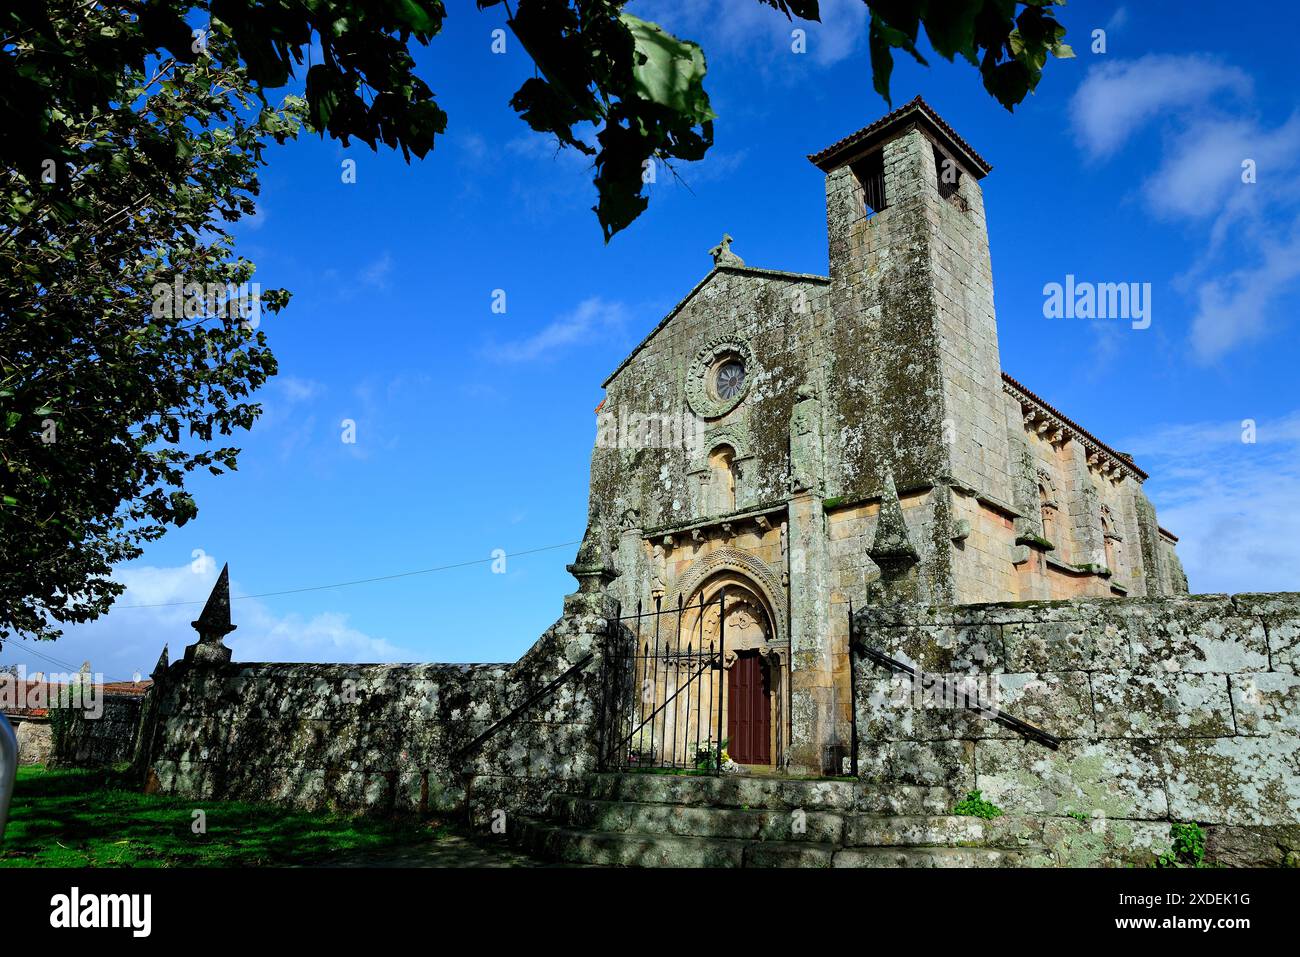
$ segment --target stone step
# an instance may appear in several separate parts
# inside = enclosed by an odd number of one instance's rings
[[[944,787],[895,784],[885,788],[868,785],[860,786],[855,809],[863,812],[875,814],[912,816],[935,815],[946,815],[961,798],[954,790]]]
[[[1051,863],[1043,848],[1024,848],[1016,850],[974,847],[870,847],[866,848],[851,848],[838,851],[833,858],[833,867],[884,868],[996,868],[1046,866]]]
[[[827,779],[808,780],[775,776],[658,774],[646,772],[619,773],[612,772],[587,775],[576,787],[577,794],[597,800],[701,806],[816,811],[857,811],[897,815],[945,815],[961,797],[948,788],[911,785],[867,786],[856,781]]]
[[[601,801],[574,795],[556,795],[552,799],[552,814],[556,822],[584,830],[612,832],[637,832],[658,835],[767,841],[819,842],[837,844],[842,842],[845,829],[845,813],[829,811],[798,811],[764,808],[745,809],[627,801]]]
[[[976,818],[949,816],[881,816],[849,811],[809,811],[760,808],[742,809],[624,801],[602,801],[570,794],[557,794],[552,797],[551,812],[556,823],[590,831],[635,832],[695,837],[847,845],[944,845],[978,843],[987,840],[983,822]]]
[[[883,867],[935,868],[940,867],[1000,867],[1031,866],[1045,861],[1038,849],[1009,850],[959,847],[889,847],[844,849],[832,844],[694,837],[678,835],[584,830],[525,818],[520,820],[520,840],[529,851],[565,863],[634,867]]]
[[[707,775],[658,774],[646,772],[600,773],[587,776],[582,783],[582,795],[598,800],[717,807],[820,810],[850,810],[855,806],[858,782],[831,780],[803,780],[773,776],[751,776],[735,774]]]
[[[932,846],[945,846],[986,843],[990,837],[981,819],[967,816],[939,815],[875,815],[860,813],[846,817],[842,843],[851,847]]]
[[[681,836],[580,830],[523,818],[520,837],[525,848],[536,854],[565,863],[636,867],[743,867],[745,841],[695,838]]]

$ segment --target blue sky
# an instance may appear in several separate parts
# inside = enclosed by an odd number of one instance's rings
[[[309,137],[270,152],[257,216],[236,228],[241,252],[258,263],[260,283],[294,291],[291,308],[264,321],[282,371],[263,394],[266,413],[243,443],[240,472],[195,484],[201,514],[118,572],[130,588],[111,613],[47,646],[10,642],[0,659],[47,671],[87,661],[111,679],[149,671],[165,641],[174,655],[194,637],[189,625],[204,598],[222,562],[230,562],[234,594],[247,596],[424,569],[579,540],[586,520],[587,472],[602,381],[632,346],[708,271],[707,251],[726,230],[748,264],[821,274],[827,271],[823,178],[804,156],[879,117],[888,107],[870,88],[864,9],[857,0],[823,0],[825,26],[807,25],[807,53],[791,53],[791,24],[766,7],[734,1],[723,18],[704,0],[637,0],[629,9],[705,46],[717,141],[706,160],[658,177],[647,213],[605,247],[595,217],[587,163],[528,130],[507,105],[531,67],[511,36],[504,56],[489,50],[502,13],[453,3],[445,33],[416,58],[450,118],[449,132],[422,163]],[[920,93],[995,166],[984,186],[1004,369],[1153,473],[1146,487],[1180,546],[1194,592],[1300,589],[1300,404],[1294,387],[1300,254],[1300,126],[1287,5],[1269,13],[1270,29],[1231,29],[1220,4],[1161,5],[1073,2],[1060,13],[1079,58],[1050,63],[1038,93],[1010,115],[986,95],[969,65],[896,63],[894,104]],[[240,660],[513,660],[558,616],[574,546],[509,558],[505,575],[481,564],[383,582],[235,601],[231,645]],[[1116,321],[1043,318],[1043,286],[1069,275],[1092,281],[1152,283],[1152,326],[1140,331]],[[357,160],[357,183],[341,182],[344,159]],[[1242,160],[1255,160],[1257,183],[1241,183]],[[1106,30],[1106,53],[1089,50],[1096,28]],[[342,442],[343,419],[356,421],[356,443]],[[493,290],[505,290],[506,313],[492,312]],[[1242,421],[1254,422],[1256,442],[1242,441]]]

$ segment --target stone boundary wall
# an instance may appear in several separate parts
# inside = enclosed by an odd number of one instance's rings
[[[144,715],[137,764],[147,790],[204,799],[266,800],[312,809],[383,813],[438,813],[471,806],[476,820],[489,824],[495,810],[539,809],[543,798],[563,779],[595,770],[601,681],[599,652],[612,602],[599,594],[578,593],[565,599],[565,615],[515,664],[337,664],[176,662],[156,677]],[[458,751],[594,650],[593,661],[470,754],[459,756]]]
[[[143,703],[142,695],[103,694],[102,713],[96,718],[87,717],[82,710],[67,708],[61,716],[58,709],[49,709],[50,745],[48,763],[54,766],[95,767],[119,764],[132,760],[135,750]]]
[[[1300,864],[1300,593],[989,604],[922,609],[871,607],[855,614],[855,638],[927,672],[967,676],[995,693],[1003,710],[1062,739],[1055,752],[973,712],[918,698],[910,678],[894,676],[859,656],[855,663],[859,774],[868,787],[907,784],[946,787],[959,796],[976,789],[1008,813],[1004,828],[1022,827],[1031,843],[1043,842],[1063,864],[1146,863],[1170,846],[1170,824],[1198,821],[1208,832],[1207,859],[1245,865]]]
[[[14,729],[19,745],[19,765],[46,765],[50,760],[53,748],[53,738],[48,717],[38,717],[24,716],[16,718],[10,714],[9,719]]]

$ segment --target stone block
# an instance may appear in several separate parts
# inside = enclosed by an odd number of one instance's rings
[[[1300,675],[1300,593],[1285,593],[1241,594],[1233,596],[1233,604],[1242,614],[1257,617],[1262,623],[1266,631],[1272,668]]]
[[[1064,741],[1056,752],[1032,742],[987,740],[976,743],[977,785],[985,797],[1010,813],[1062,816],[1070,810],[1091,815],[1098,812],[1110,817],[1149,819],[1164,817],[1168,806],[1158,748],[1153,742],[1131,739],[1120,741]]]
[[[1120,621],[1109,617],[1096,617],[1089,619],[1056,621],[1007,623],[1002,629],[1008,670],[1022,672],[1033,671],[1090,670],[1128,667],[1130,654],[1127,630]]]
[[[999,627],[987,625],[957,625],[937,624],[910,628],[897,628],[871,632],[858,631],[858,639],[903,662],[924,671],[949,673],[973,671],[996,672],[1005,670],[1001,631]]]
[[[1160,854],[1170,850],[1172,840],[1169,822],[1115,819],[1099,814],[1084,822],[1066,817],[1047,818],[1043,826],[1042,842],[1052,854],[1056,867],[1085,867],[1150,866]]]
[[[858,718],[859,731],[866,740],[903,740],[926,741],[958,739],[1019,738],[1020,733],[967,706],[967,702],[979,704],[989,713],[1000,710],[1061,738],[1092,736],[1095,730],[1087,675],[1083,672],[1040,674],[947,675],[932,684],[918,686],[909,676],[897,675],[887,679],[858,672],[859,703]]]
[[[1300,736],[1300,677],[1288,671],[1246,673],[1229,676],[1229,680],[1237,733],[1255,735],[1280,734]]]
[[[1245,736],[1167,741],[1162,746],[1162,758],[1168,783],[1169,813],[1173,820],[1236,825],[1291,825],[1300,819],[1300,739],[1294,736],[1273,735],[1268,737]]]
[[[1137,738],[1172,737],[1208,737],[1234,734],[1235,730],[1227,676],[1195,673],[1174,674],[1110,673],[1096,672],[1091,677],[1098,736],[1104,737]]]
[[[862,741],[859,746],[859,776],[868,788],[917,785],[929,787],[943,787],[963,792],[975,787],[974,741],[880,742]]]
[[[1229,600],[1221,596],[1201,596],[1196,598],[1171,599],[1154,602],[1126,603],[1121,608],[1129,623],[1134,669],[1154,673],[1179,671],[1225,673],[1269,670],[1268,641],[1261,619],[1237,615]]]

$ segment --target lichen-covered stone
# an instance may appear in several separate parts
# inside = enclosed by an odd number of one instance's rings
[[[1161,758],[1167,783],[1170,816],[1176,820],[1242,825],[1291,826],[1300,820],[1300,739],[1293,735],[1275,734],[1268,737],[1241,736],[1200,739],[1169,740],[1162,743]]]
[[[1226,596],[1195,596],[1126,606],[1134,669],[1159,673],[1178,671],[1226,673],[1269,670],[1268,643],[1264,624],[1259,618],[1240,616]]]
[[[1123,668],[1128,666],[1130,657],[1128,635],[1121,619],[1116,616],[1083,617],[1084,609],[1080,609],[1079,617],[1073,620],[1057,621],[1020,621],[1004,624],[1001,628],[1008,670],[1023,672],[1027,671],[1086,670]]]
[[[1288,734],[1300,736],[1300,677],[1287,671],[1247,673],[1229,676],[1233,709],[1238,733],[1256,735]]]
[[[161,674],[153,696],[159,718],[141,755],[142,769],[157,790],[202,798],[267,799],[309,808],[422,814],[447,809],[470,794],[504,810],[536,807],[558,784],[595,770],[601,693],[601,656],[516,717],[507,729],[475,745],[475,741],[603,641],[613,608],[599,591],[568,596],[565,614],[516,665],[433,665],[229,664],[182,661]]]
[[[1137,673],[1099,673],[1091,675],[1091,681],[1098,735],[1104,737],[1169,738],[1229,736],[1235,732],[1232,704],[1229,697],[1227,676],[1192,673],[1153,674]]]
[[[1063,816],[1071,810],[1086,813],[1100,812],[1109,817],[1148,819],[1165,817],[1168,807],[1158,749],[1152,742],[1130,739],[1119,741],[1067,741],[1055,752],[1035,743],[1014,741],[979,741],[976,746],[977,785],[985,797],[1010,813]]]

